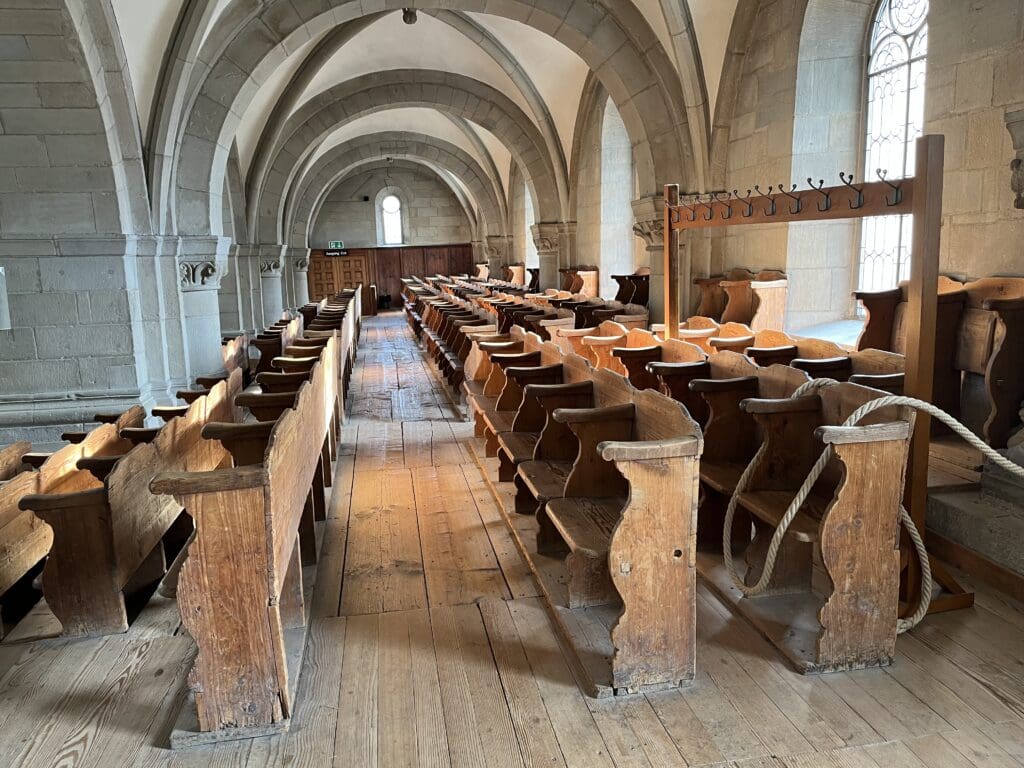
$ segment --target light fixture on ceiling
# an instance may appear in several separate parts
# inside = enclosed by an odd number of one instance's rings
[[[403,8],[403,20],[405,24],[412,25],[416,23],[418,19],[418,15],[416,9],[412,8]]]

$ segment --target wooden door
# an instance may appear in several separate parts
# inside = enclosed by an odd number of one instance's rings
[[[310,266],[308,273],[309,293],[311,301],[318,302],[327,297],[335,294],[340,290],[335,274],[333,260],[327,258],[324,251],[315,251],[311,251]]]

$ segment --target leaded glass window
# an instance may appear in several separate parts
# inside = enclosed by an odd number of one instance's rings
[[[878,168],[884,170],[890,179],[914,175],[915,141],[923,131],[929,0],[882,0],[876,12],[871,33],[867,73],[867,110],[865,156],[865,175],[872,181]],[[912,228],[912,216],[870,217],[862,221],[859,273],[859,289],[869,291],[890,289],[909,276]]]

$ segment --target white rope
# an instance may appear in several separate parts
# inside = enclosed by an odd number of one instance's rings
[[[728,573],[745,596],[754,597],[765,592],[772,577],[779,549],[789,526],[832,457],[832,446],[828,445],[817,460],[782,518],[771,540],[760,579],[754,586],[746,586],[738,575],[732,555],[731,531],[739,496],[745,491],[751,477],[763,460],[767,445],[763,443],[741,476],[731,497],[725,516],[723,534],[723,557]],[[891,406],[911,407],[924,412],[944,423],[996,465],[1017,476],[1024,477],[1024,468],[1004,457],[951,416],[935,406],[919,399],[891,394],[866,403],[858,408],[846,420],[842,426],[854,426],[870,413]],[[921,535],[906,509],[901,504],[900,519],[916,550],[922,571],[920,598],[914,614],[897,622],[897,633],[903,633],[917,625],[927,613],[932,591],[932,580],[928,555]],[[802,385],[791,397],[798,398],[818,389],[834,386],[840,382],[829,379],[817,379]]]

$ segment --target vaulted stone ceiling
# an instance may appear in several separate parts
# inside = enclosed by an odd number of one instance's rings
[[[688,171],[702,178],[707,155],[708,131],[736,0],[620,0],[589,4],[589,12],[615,18],[617,26],[598,29],[593,40],[579,39],[589,52],[590,65],[575,44],[568,20],[558,29],[528,2],[484,3],[415,3],[420,13],[416,25],[404,24],[399,3],[376,3],[391,13],[347,8],[356,4],[279,0],[163,0],[158,4],[111,0],[125,49],[144,142],[150,155],[174,158],[164,173],[177,174],[178,194],[157,178],[149,179],[159,229],[200,234],[208,228],[194,206],[209,206],[209,221],[215,232],[221,185],[228,157],[238,158],[236,171],[245,182],[249,235],[256,243],[261,229],[255,218],[273,214],[280,232],[287,211],[260,209],[267,175],[288,121],[316,96],[363,76],[397,70],[446,72],[474,80],[507,97],[542,138],[562,209],[568,202],[569,166],[583,88],[594,63],[606,60],[612,83],[604,83],[614,100],[644,96],[645,78],[673,78],[667,87],[681,93],[679,114],[661,115],[661,122],[644,131],[644,107],[661,106],[655,96],[629,105],[620,103],[635,147],[643,194],[656,193],[657,181]],[[471,114],[416,101],[361,113],[316,136],[315,145],[304,149],[301,164],[289,166],[286,186],[307,175],[334,148],[356,138],[381,132],[425,134],[465,151],[488,176],[505,205],[515,150]],[[224,107],[212,120],[221,122],[201,139],[220,148],[199,153],[201,169],[181,168],[182,158],[169,140],[184,135],[186,144],[208,95]],[[268,57],[254,51],[249,61],[243,44],[232,54],[229,39],[247,32],[255,18],[266,28],[279,24],[286,37]],[[693,148],[668,155],[689,168],[656,169],[654,142],[662,132],[676,130],[685,123]],[[225,58],[250,78],[242,89],[224,95],[209,87],[190,105],[209,68],[215,71]],[[621,29],[638,41],[637,52],[653,44],[671,71],[658,73],[656,64],[637,70],[631,57],[622,55]],[[575,14],[574,2],[550,2],[553,17]],[[292,31],[295,14],[308,21],[300,34]],[[207,190],[200,190],[208,162],[214,163]],[[334,7],[335,18],[320,13],[309,6]],[[563,209],[553,220],[571,220],[572,213]],[[163,52],[173,58],[163,66]]]

